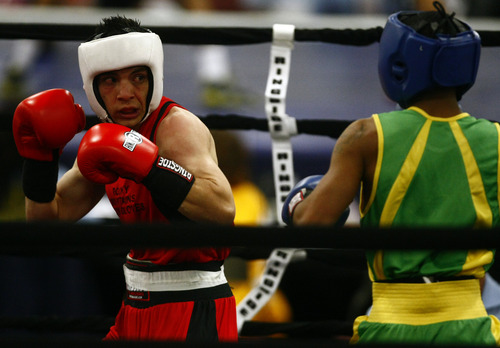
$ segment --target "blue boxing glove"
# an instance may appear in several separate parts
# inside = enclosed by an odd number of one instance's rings
[[[283,205],[281,215],[284,222],[289,226],[293,225],[293,213],[297,205],[303,201],[316,187],[319,182],[323,177],[323,175],[313,175],[305,178],[301,180],[296,184],[287,197]],[[337,221],[334,227],[342,227],[345,223],[348,217],[350,212],[350,208],[348,206]]]
[[[313,175],[305,178],[299,181],[292,189],[288,195],[283,205],[282,210],[282,220],[289,226],[293,225],[293,213],[297,205],[303,201],[314,189],[323,177],[323,175]]]

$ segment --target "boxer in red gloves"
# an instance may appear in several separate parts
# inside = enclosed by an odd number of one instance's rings
[[[14,131],[19,151],[26,159],[25,185],[27,220],[54,219],[76,221],[92,209],[105,192],[122,222],[164,222],[166,234],[171,223],[186,222],[232,224],[235,211],[230,185],[218,166],[214,142],[208,129],[197,117],[180,105],[163,96],[163,47],[159,37],[133,20],[118,16],[104,19],[92,39],[80,45],[78,53],[84,88],[92,109],[103,122],[91,128],[82,139],[75,164],[57,183],[57,154],[72,137],[83,128],[83,114],[68,92],[46,91],[22,101],[15,114]],[[228,248],[207,247],[187,249],[131,249],[124,266],[126,293],[115,322],[105,339],[200,341],[237,341],[236,303],[224,274],[223,262],[230,252]],[[42,180],[34,181],[34,172],[43,170]]]

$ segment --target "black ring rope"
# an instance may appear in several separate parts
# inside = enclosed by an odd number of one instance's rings
[[[223,115],[215,114],[209,114],[205,116],[198,116],[203,123],[210,129],[215,130],[255,130],[269,132],[268,119],[234,114],[227,114]],[[297,134],[304,134],[326,136],[337,139],[340,135],[353,121],[345,120],[308,119],[296,119],[297,130]],[[12,133],[12,115],[0,114],[0,131]],[[87,130],[101,121],[94,115],[87,115],[85,129]]]
[[[114,318],[98,316],[74,317],[46,316],[20,316],[19,317],[5,316],[0,317],[0,328],[5,329],[21,329],[40,332],[45,331],[56,332],[54,331],[65,332],[70,332],[83,331],[88,333],[93,332],[97,332],[105,335],[109,329],[114,323]]]
[[[272,42],[272,28],[218,27],[185,27],[149,26],[151,30],[159,35],[164,44],[204,45],[208,44],[227,45],[242,45]],[[0,23],[0,39],[25,39],[71,41],[84,41],[93,35],[95,25],[79,24],[56,24],[40,23],[36,24],[20,23]],[[378,42],[383,29],[381,26],[367,29],[332,29],[328,28],[320,29],[295,29],[295,42],[319,42],[344,45],[363,46]],[[482,47],[500,46],[500,31],[477,30],[482,39]]]
[[[205,123],[208,128],[213,129],[254,130],[269,131],[267,119],[232,114],[226,115],[220,115],[211,114],[199,117]],[[336,140],[345,129],[352,121],[342,120],[300,119],[296,119],[297,131],[298,134],[307,134],[328,136]]]
[[[33,316],[28,316],[12,317],[10,316],[0,317],[0,328],[5,329],[9,329],[28,330],[38,332],[77,332],[96,333],[105,335],[109,329],[114,323],[115,318],[111,317],[94,316],[72,317],[50,316]],[[352,323],[347,321],[327,320],[328,321],[308,322],[294,322],[272,323],[255,321],[246,323],[241,332],[241,336],[269,336],[277,333],[292,334],[296,337],[317,337],[328,338],[334,335],[350,335],[352,331]]]
[[[217,130],[246,130],[269,131],[268,122],[266,118],[262,118],[232,114],[219,115],[217,114],[209,114],[205,116],[199,116],[200,120],[210,129]],[[306,119],[296,119],[297,129],[297,134],[305,134],[326,136],[337,139],[343,131],[352,121],[342,120]],[[12,133],[12,114],[0,114],[0,131]],[[94,125],[100,123],[99,119],[94,115],[87,115],[85,129],[87,130]]]
[[[348,227],[337,229],[321,226],[304,226],[287,228],[258,226],[259,227],[224,226],[205,224],[183,224],[166,226],[162,224],[122,224],[68,223],[56,222],[0,222],[0,253],[8,252],[32,255],[37,250],[44,255],[65,252],[69,254],[76,252],[83,254],[101,253],[112,248],[127,250],[133,247],[139,248],[158,247],[193,247],[214,246],[303,248],[364,249],[433,249],[477,249],[498,247],[500,243],[500,231],[496,228],[486,229],[458,228],[405,228],[375,229]]]
[[[333,229],[328,227],[228,227],[212,225],[199,225],[195,224],[168,226],[160,224],[135,224],[131,225],[109,224],[48,222],[44,223],[26,222],[7,222],[0,224],[0,254],[28,256],[41,256],[56,255],[66,257],[82,257],[125,254],[131,247],[176,247],[231,246],[242,247],[246,249],[284,247],[311,249],[311,258],[324,262],[325,256],[321,253],[338,251],[349,252],[377,248],[411,250],[421,248],[453,249],[460,248],[490,248],[500,245],[500,233],[495,229],[454,229],[450,228],[430,229],[372,229],[350,228]],[[314,322],[266,323],[246,322],[240,335],[251,337],[259,337],[277,333],[284,334],[304,335],[313,334],[317,338],[330,337],[332,342],[335,335],[351,335],[352,321],[318,321]],[[0,321],[0,328],[21,328],[38,331],[42,330],[61,331],[102,331],[109,322],[110,318],[27,317],[29,318],[16,318],[10,323]]]
[[[242,45],[272,42],[272,28],[264,28],[222,27],[171,27],[149,26],[151,30],[160,36],[164,44],[176,44],[199,45],[213,44],[222,45]],[[90,37],[95,29],[95,25],[54,24],[0,23],[0,39],[25,39],[69,41],[84,41]],[[363,46],[378,42],[383,27],[366,29],[295,29],[295,41],[306,41],[345,44]]]

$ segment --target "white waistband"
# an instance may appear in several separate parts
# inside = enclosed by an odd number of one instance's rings
[[[211,287],[227,283],[224,272],[224,266],[222,266],[220,271],[215,272],[211,271],[189,270],[185,271],[167,271],[145,272],[128,269],[126,266],[123,266],[126,285],[128,290],[161,291],[178,291],[198,289]]]

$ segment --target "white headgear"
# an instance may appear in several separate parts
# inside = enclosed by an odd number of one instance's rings
[[[150,68],[152,75],[152,89],[151,99],[148,106],[147,111],[141,122],[145,120],[159,105],[163,92],[163,48],[161,40],[158,35],[151,32],[132,32],[124,34],[115,35],[86,42],[80,45],[78,51],[79,64],[83,82],[83,86],[91,107],[98,117],[103,121],[112,122],[103,105],[100,104],[94,90],[94,80],[96,76],[102,73],[137,66],[146,66]]]

